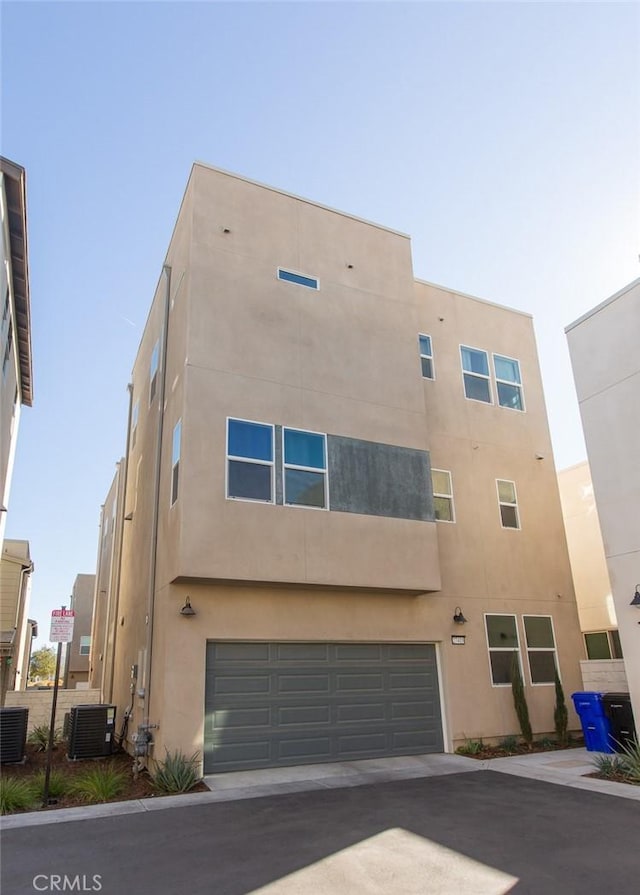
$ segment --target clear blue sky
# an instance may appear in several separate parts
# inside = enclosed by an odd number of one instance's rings
[[[30,540],[35,567],[31,613],[41,623],[40,643],[48,637],[50,610],[68,600],[76,573],[95,572],[100,507],[124,448],[130,370],[192,162],[197,159],[411,234],[416,276],[534,314],[557,467],[561,469],[586,457],[563,327],[638,276],[640,205],[640,6],[634,3],[210,3],[166,2],[2,3],[1,152],[27,169],[35,402],[22,416],[6,535]]]

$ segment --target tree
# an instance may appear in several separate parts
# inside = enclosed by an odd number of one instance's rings
[[[511,668],[511,674],[512,690],[514,705],[520,726],[522,735],[526,743],[530,746],[533,740],[532,728],[530,722],[523,681],[520,669],[517,652],[514,650]]]
[[[555,731],[560,745],[567,745],[567,737],[568,715],[563,688],[556,667],[555,672],[555,694],[556,698],[554,712]]]
[[[50,647],[43,646],[32,653],[29,670],[29,675],[32,680],[38,677],[42,679],[53,679],[55,674],[56,662],[56,653],[54,649]]]

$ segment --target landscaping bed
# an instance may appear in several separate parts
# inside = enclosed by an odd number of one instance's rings
[[[523,755],[579,748],[584,746],[583,737],[569,736],[565,745],[551,739],[542,739],[528,744],[523,741],[519,741],[516,737],[507,737],[499,743],[491,745],[485,744],[480,740],[468,740],[456,749],[456,753],[464,756],[481,760],[518,755]]]

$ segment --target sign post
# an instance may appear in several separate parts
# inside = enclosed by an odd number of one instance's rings
[[[49,803],[49,790],[52,754],[53,749],[55,726],[55,720],[61,659],[62,644],[72,642],[75,613],[73,609],[67,610],[64,605],[58,610],[52,610],[49,642],[57,642],[58,646],[52,700],[47,757],[43,795],[43,807],[47,807]]]

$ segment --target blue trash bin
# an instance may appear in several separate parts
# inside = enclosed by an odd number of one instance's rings
[[[602,698],[603,694],[599,692],[578,692],[571,694],[575,709],[580,719],[584,736],[587,751],[609,753],[614,752],[611,722],[605,713]]]

